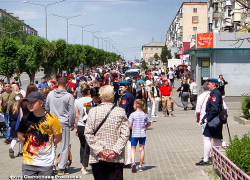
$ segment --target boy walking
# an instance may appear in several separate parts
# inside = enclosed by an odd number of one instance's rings
[[[37,92],[33,92],[28,95],[28,97],[23,101],[27,101],[27,107],[31,113],[27,117],[22,119],[18,128],[18,137],[20,141],[24,143],[23,148],[23,158],[22,173],[25,179],[26,176],[51,176],[53,167],[54,160],[55,156],[54,147],[57,143],[61,141],[62,137],[62,131],[60,123],[57,118],[53,115],[44,111],[43,108],[43,97],[41,93]],[[43,180],[42,177],[37,179]]]
[[[131,148],[132,168],[132,172],[135,173],[136,173],[135,155],[136,147],[139,140],[140,148],[140,160],[139,171],[143,171],[143,169],[142,165],[144,160],[144,156],[145,154],[144,149],[146,138],[146,130],[151,124],[150,120],[146,114],[142,111],[144,103],[144,100],[140,99],[136,99],[134,103],[134,106],[135,112],[132,113],[129,117],[129,128],[132,129]]]

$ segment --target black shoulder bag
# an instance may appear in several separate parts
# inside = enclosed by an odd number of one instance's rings
[[[94,132],[94,137],[98,131],[105,122],[107,118],[113,109],[114,109],[115,105],[110,109],[110,110],[102,121]]]

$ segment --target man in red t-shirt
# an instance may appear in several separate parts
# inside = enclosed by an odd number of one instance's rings
[[[69,76],[67,77],[68,79],[69,80],[67,85],[70,85],[71,90],[71,94],[73,94],[74,93],[75,85],[72,81],[73,77],[72,79],[72,76]]]
[[[171,104],[171,99],[173,92],[171,86],[169,86],[168,80],[164,80],[163,83],[164,81],[164,85],[161,86],[159,90],[160,94],[160,98],[161,98],[160,100],[162,101],[163,111],[163,117],[167,116],[166,115],[166,108],[167,108],[169,113],[169,117],[171,117],[171,111],[172,113]]]

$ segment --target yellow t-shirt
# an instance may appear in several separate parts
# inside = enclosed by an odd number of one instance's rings
[[[55,157],[53,138],[53,135],[62,133],[62,131],[60,123],[56,116],[52,115],[53,114],[47,113],[41,117],[37,117],[31,112],[27,117],[22,119],[19,126],[18,131],[25,134],[25,140],[23,148],[23,164],[33,165],[38,166],[53,166]]]

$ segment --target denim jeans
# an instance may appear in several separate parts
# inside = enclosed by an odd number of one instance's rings
[[[4,113],[4,118],[6,126],[7,132],[6,140],[11,140],[12,138],[10,133],[9,122],[9,113]]]
[[[148,108],[150,108],[150,110],[148,114],[149,119],[151,119],[152,106],[151,101],[148,101]]]

